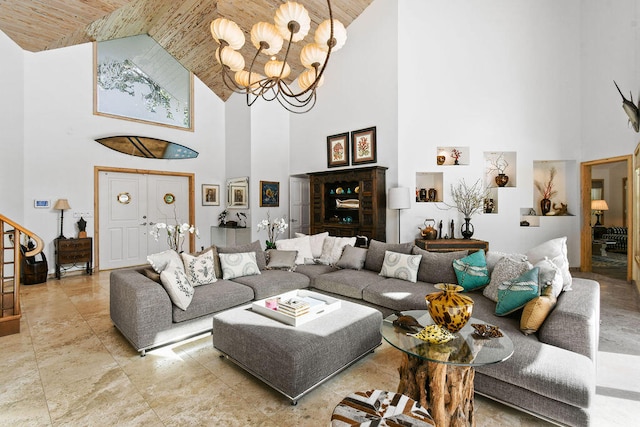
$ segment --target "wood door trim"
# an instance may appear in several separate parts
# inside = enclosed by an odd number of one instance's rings
[[[100,237],[99,228],[99,173],[104,172],[127,173],[145,175],[158,175],[182,177],[188,178],[189,208],[189,224],[195,224],[195,173],[165,171],[141,169],[133,169],[116,167],[98,166],[94,166],[94,271],[98,272],[100,267],[99,260],[99,241]],[[195,239],[193,234],[189,234],[189,250],[192,254],[195,250]]]

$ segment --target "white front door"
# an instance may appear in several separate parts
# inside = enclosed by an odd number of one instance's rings
[[[294,236],[296,232],[305,234],[309,234],[310,228],[310,182],[308,178],[290,177],[290,215],[290,236]]]
[[[188,222],[189,214],[189,193],[187,177],[111,172],[99,172],[99,215],[100,219],[99,264],[101,269],[112,269],[145,264],[147,255],[168,249],[166,234],[162,232],[157,242],[149,232],[155,223],[162,222],[171,224]]]

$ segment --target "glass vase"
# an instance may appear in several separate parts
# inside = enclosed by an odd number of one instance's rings
[[[436,292],[426,295],[425,299],[427,304],[428,311],[435,324],[445,328],[453,333],[457,332],[464,327],[471,317],[473,309],[473,300],[469,297],[459,293],[465,289],[461,286],[456,284],[439,283],[434,286],[442,291]]]

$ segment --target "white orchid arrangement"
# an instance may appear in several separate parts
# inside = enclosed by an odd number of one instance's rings
[[[167,243],[170,248],[176,251],[182,251],[182,247],[187,233],[194,234],[199,238],[199,230],[193,225],[187,223],[179,224],[176,218],[176,224],[172,225],[161,222],[154,224],[150,234],[158,241],[160,234],[160,230],[165,230],[167,234]]]
[[[284,217],[275,219],[271,221],[269,213],[268,212],[267,218],[258,223],[257,228],[258,231],[267,230],[268,236],[266,243],[266,249],[275,249],[275,242],[279,235],[284,233],[288,226],[288,225]]]

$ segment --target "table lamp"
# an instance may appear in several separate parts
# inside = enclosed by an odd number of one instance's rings
[[[591,209],[594,213],[596,216],[597,220],[595,226],[602,226],[601,221],[600,223],[601,215],[602,215],[604,211],[608,210],[608,206],[606,201],[604,200],[592,200],[591,203]]]
[[[409,188],[405,187],[398,187],[394,188],[390,188],[388,195],[388,205],[389,209],[398,210],[398,242],[401,243],[400,222],[400,210],[410,208],[410,197]]]
[[[66,239],[66,238],[63,234],[63,226],[64,210],[72,209],[71,208],[67,199],[58,199],[54,205],[54,209],[57,209],[61,211],[60,230],[60,234],[59,239]]]

